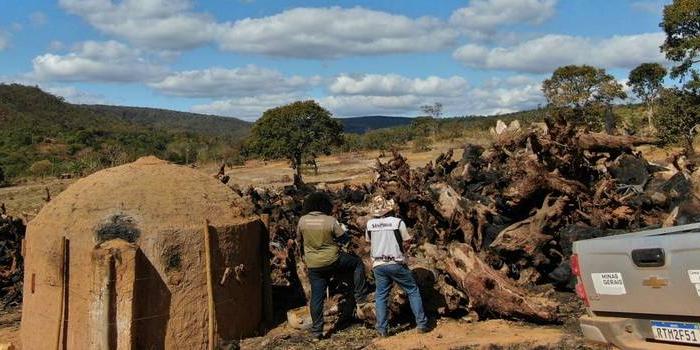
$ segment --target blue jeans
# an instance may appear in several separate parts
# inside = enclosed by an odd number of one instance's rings
[[[392,282],[396,282],[406,293],[408,297],[411,309],[414,315],[416,322],[417,328],[428,328],[428,322],[424,312],[420,292],[410,269],[405,264],[392,263],[377,266],[373,268],[376,286],[375,304],[377,319],[376,329],[381,332],[386,332],[388,327],[387,310],[387,300],[392,286]]]
[[[358,257],[341,252],[336,262],[328,266],[319,268],[308,268],[308,276],[311,288],[310,312],[312,319],[312,325],[311,332],[315,335],[322,335],[324,322],[323,313],[323,308],[326,295],[326,289],[331,278],[336,277],[340,274],[345,273],[353,273],[354,294],[355,302],[364,302],[367,293],[366,289],[365,272],[362,260]]]

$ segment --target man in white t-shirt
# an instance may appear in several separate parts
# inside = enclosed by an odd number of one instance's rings
[[[400,219],[391,215],[395,210],[395,205],[392,199],[388,201],[381,197],[374,197],[372,205],[372,214],[374,218],[368,221],[365,236],[366,240],[371,243],[371,254],[376,287],[375,304],[377,319],[376,330],[383,336],[387,336],[388,325],[387,312],[387,300],[394,281],[407,293],[411,308],[415,318],[418,331],[424,333],[429,331],[427,319],[424,312],[420,292],[411,271],[407,266],[405,252],[411,237],[404,222]]]

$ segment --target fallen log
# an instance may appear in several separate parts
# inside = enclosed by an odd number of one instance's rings
[[[459,288],[468,296],[470,307],[480,313],[500,317],[521,319],[536,322],[554,322],[558,321],[557,309],[558,303],[544,296],[539,296],[529,292],[522,288],[518,287],[504,275],[492,269],[480,259],[469,245],[461,243],[454,243],[449,246],[449,257],[446,262],[446,271],[457,283]]]
[[[579,147],[584,150],[601,152],[612,151],[619,151],[628,150],[633,146],[658,144],[660,140],[650,137],[646,137],[627,135],[611,135],[604,133],[579,133],[576,137],[576,142]]]

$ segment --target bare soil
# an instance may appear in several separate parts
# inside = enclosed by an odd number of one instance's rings
[[[320,157],[317,161],[318,165],[318,174],[314,173],[313,169],[304,168],[304,181],[311,184],[325,183],[330,186],[352,183],[365,183],[370,182],[373,176],[372,168],[381,154],[378,150],[368,152],[352,152]],[[244,165],[226,169],[227,174],[231,176],[231,182],[243,186],[268,186],[277,187],[292,184],[293,172],[287,161],[271,161],[251,160]],[[451,148],[455,148],[455,157],[461,157],[461,147],[467,143],[484,143],[485,140],[460,139],[458,140],[441,142],[433,145],[430,151],[422,152],[415,152],[409,149],[403,149],[399,151],[407,157],[409,164],[414,167],[423,166],[430,161],[434,160],[437,156]],[[218,169],[218,164],[201,165],[200,169],[210,174],[215,174]],[[385,161],[391,157],[391,152],[387,151],[381,159]]]
[[[262,337],[246,339],[241,342],[241,349],[246,350],[261,349],[265,350],[278,349],[302,350],[347,349],[385,350],[398,349],[410,350],[425,349],[447,350],[458,349],[600,349],[585,343],[579,334],[573,334],[564,327],[544,326],[501,320],[490,320],[479,322],[446,319],[440,321],[432,331],[426,334],[420,334],[406,325],[399,327],[392,336],[385,338],[378,337],[375,331],[365,326],[355,325],[334,334],[326,339],[316,342],[309,337],[308,333],[292,329],[282,325]]]

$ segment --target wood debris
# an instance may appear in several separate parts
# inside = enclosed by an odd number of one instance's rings
[[[465,145],[461,159],[455,159],[451,150],[422,168],[411,169],[404,157],[395,151],[387,161],[377,160],[374,169],[376,176],[372,184],[347,186],[338,190],[327,191],[334,200],[336,217],[348,226],[353,239],[346,249],[362,258],[371,279],[369,248],[363,237],[370,199],[377,194],[398,202],[400,216],[406,223],[415,238],[410,266],[419,283],[427,311],[439,316],[462,316],[476,312],[480,318],[504,318],[549,323],[560,322],[559,305],[551,295],[555,289],[572,288],[572,276],[568,264],[572,241],[653,226],[657,227],[679,221],[677,206],[688,199],[688,191],[677,190],[692,187],[686,177],[664,178],[657,173],[665,169],[647,162],[633,146],[656,143],[656,139],[585,132],[565,123],[548,122],[526,130],[518,126],[500,127],[491,146]],[[302,259],[291,243],[306,189],[299,190],[291,185],[282,191],[251,189],[245,193],[254,203],[258,212],[270,214],[274,280],[292,289],[297,286],[301,292],[289,295],[308,296],[303,268],[297,268]],[[406,297],[395,287],[391,300],[390,310],[395,319],[411,317]],[[340,288],[330,294],[351,290]]]

